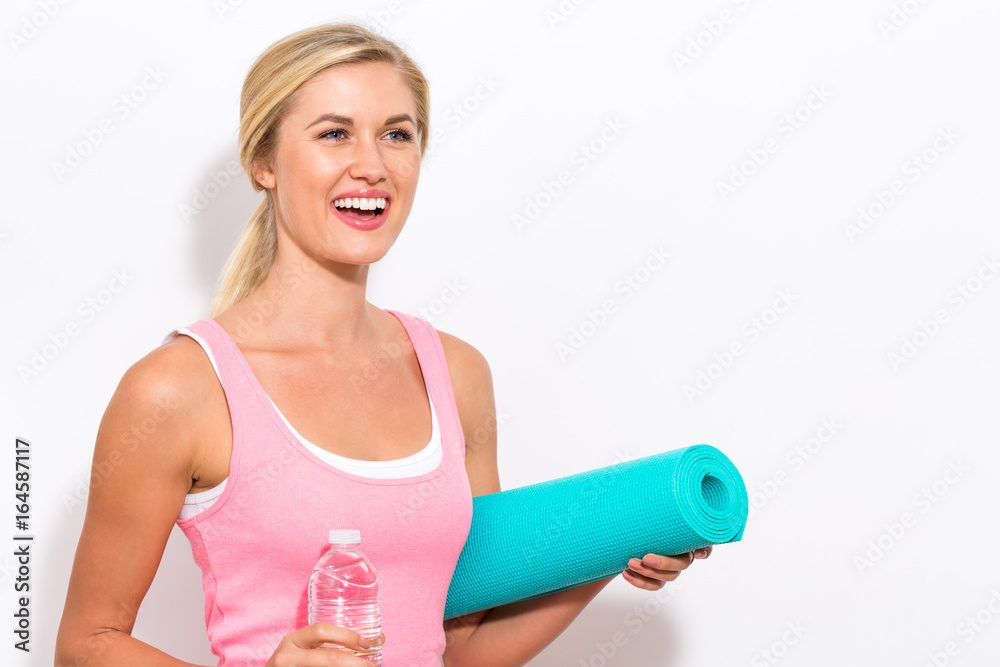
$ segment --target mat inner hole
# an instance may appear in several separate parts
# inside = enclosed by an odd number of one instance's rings
[[[701,493],[707,505],[712,509],[717,511],[721,511],[725,509],[729,503],[729,495],[725,484],[717,477],[711,474],[707,474],[702,478],[701,487]]]

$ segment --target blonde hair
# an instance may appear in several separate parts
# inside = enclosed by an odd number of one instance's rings
[[[246,76],[240,98],[239,155],[241,164],[256,191],[266,190],[253,176],[254,167],[271,161],[275,151],[280,123],[290,107],[290,99],[298,88],[316,74],[332,66],[366,62],[384,62],[393,66],[410,89],[414,99],[420,156],[424,155],[428,141],[430,99],[428,83],[415,62],[394,42],[354,23],[331,23],[310,28],[292,34],[274,43],[258,57]],[[214,317],[239,302],[254,291],[268,275],[273,264],[277,248],[276,220],[271,191],[266,189],[267,195],[250,218],[224,268],[211,307],[210,317]]]

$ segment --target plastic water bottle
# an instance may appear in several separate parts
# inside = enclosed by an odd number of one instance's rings
[[[369,650],[354,653],[377,665],[381,665],[381,620],[380,591],[377,573],[367,558],[360,550],[360,530],[331,530],[329,534],[330,547],[318,561],[310,578],[308,591],[309,599],[308,615],[309,623],[324,621],[355,630],[373,644]],[[348,648],[329,643],[324,646],[336,646],[345,651],[354,652]]]

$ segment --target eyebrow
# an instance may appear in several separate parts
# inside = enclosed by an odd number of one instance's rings
[[[353,121],[351,118],[334,114],[323,114],[305,128],[308,129],[314,125],[324,121],[328,121],[353,127]],[[404,121],[408,121],[414,125],[417,125],[408,114],[402,114],[390,117],[385,121],[385,125],[389,125],[399,123]]]

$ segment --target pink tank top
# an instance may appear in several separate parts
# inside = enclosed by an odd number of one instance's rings
[[[381,581],[384,667],[440,667],[445,646],[442,622],[448,587],[471,525],[472,495],[464,464],[465,443],[443,350],[438,334],[425,319],[386,309],[401,321],[417,357],[430,398],[438,415],[443,451],[440,465],[430,472],[404,478],[369,478],[348,473],[321,460],[288,430],[233,339],[214,319],[204,318],[187,327],[205,339],[216,361],[230,411],[233,433],[233,448],[228,479],[222,495],[208,510],[176,522],[190,541],[195,562],[202,569],[207,632],[212,651],[220,658],[219,667],[258,667],[265,664],[284,635],[308,624],[308,579],[317,560],[327,548],[329,529],[358,528],[362,534],[361,547],[376,569]]]

